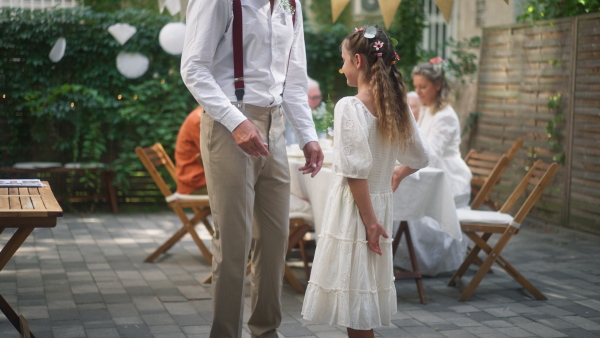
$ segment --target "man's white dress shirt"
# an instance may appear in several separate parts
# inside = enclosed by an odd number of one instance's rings
[[[281,3],[289,0],[275,0],[272,13],[269,0],[243,0],[242,4],[245,94],[243,102],[257,106],[270,107],[282,105],[287,118],[295,129],[301,149],[309,141],[318,141],[311,113],[307,100],[308,81],[306,71],[306,61],[301,7],[300,2],[296,0],[296,19],[295,28],[292,22],[292,13]],[[184,82],[193,95],[211,117],[232,132],[246,118],[234,104],[237,100],[235,95],[232,38],[232,0],[190,0],[187,11],[186,34],[182,56],[181,73]]]

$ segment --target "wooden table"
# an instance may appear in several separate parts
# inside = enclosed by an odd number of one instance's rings
[[[74,201],[104,199],[110,206],[113,213],[118,213],[117,189],[113,184],[115,172],[101,167],[94,167],[90,168],[82,167],[60,167],[38,168],[24,168],[0,167],[0,175],[5,179],[19,179],[23,178],[36,179],[45,175],[51,175],[55,177],[53,185],[58,193],[67,189],[67,175],[74,174],[85,175],[89,172],[100,175],[104,181],[106,191],[106,195],[100,194],[94,194],[87,196],[69,196],[69,200]],[[62,196],[56,196],[60,199]]]
[[[38,188],[0,188],[0,234],[7,228],[18,228],[0,251],[0,271],[4,268],[10,259],[24,242],[34,229],[38,227],[55,227],[57,223],[57,217],[62,217],[63,212],[47,182],[43,182],[46,186]],[[16,329],[24,336],[36,337],[29,330],[27,322],[22,315],[18,315],[0,294],[0,309]]]

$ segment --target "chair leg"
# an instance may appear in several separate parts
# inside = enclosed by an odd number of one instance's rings
[[[205,259],[209,265],[212,265],[212,255],[201,239],[197,233],[193,224],[187,224],[187,230],[190,234],[203,255]]]
[[[149,263],[153,262],[156,258],[167,251],[184,236],[187,232],[187,227],[184,225],[174,234],[158,248],[150,255],[143,261]]]
[[[533,295],[536,299],[541,300],[547,300],[547,298],[530,282],[523,276],[510,264],[503,257],[499,255],[496,263],[499,265],[520,284]]]
[[[212,226],[208,221],[207,216],[211,213],[210,208],[201,209],[199,208],[193,208],[195,215],[191,222],[194,224],[198,224],[196,223],[202,222],[203,224],[210,234],[212,237],[214,234],[214,230]]]
[[[194,241],[200,250],[208,264],[212,266],[212,255],[208,249],[204,244],[195,230],[195,226],[201,217],[202,216],[196,215],[191,221],[180,206],[175,204],[171,206],[175,212],[178,216],[184,225],[187,231],[192,237]],[[211,212],[207,209],[204,216]]]
[[[455,286],[458,284],[458,280],[460,280],[469,267],[475,260],[481,249],[477,244],[473,249],[471,249],[469,253],[461,265],[453,275],[447,285],[450,286]],[[482,238],[486,241],[490,238],[491,234],[484,234]],[[464,232],[467,236],[471,237],[470,233]],[[476,236],[475,234],[472,235]]]
[[[310,279],[310,270],[308,262],[308,257],[307,257],[305,241],[303,240],[302,239],[299,243],[301,255],[303,262],[305,272],[306,280],[309,281]]]
[[[412,266],[413,270],[418,276],[415,280],[416,282],[420,300],[422,304],[427,304],[421,275],[416,258],[416,254],[415,254],[411,236],[408,225],[406,221],[402,221],[399,227],[404,227],[404,231],[403,231],[406,235],[407,248],[409,252]]]
[[[477,287],[483,279],[502,251],[512,236],[512,233],[505,232],[500,238],[492,250],[488,252],[488,256],[472,279],[459,299],[459,301],[467,301],[472,295]],[[486,241],[482,238],[471,232],[466,234],[475,242],[477,248],[483,248],[487,253],[486,249],[490,248]]]
[[[541,300],[547,300],[547,298],[530,282],[515,269],[508,261],[498,254],[497,258],[496,263],[501,267],[514,279],[533,295],[536,299]],[[483,249],[488,253],[491,253],[492,249],[491,247],[482,244]]]
[[[210,213],[210,209],[203,210],[192,218],[192,220],[188,220],[187,216],[183,210],[177,206],[171,206],[172,208],[184,225],[174,234],[150,255],[143,262],[153,262],[157,257],[166,252],[189,232],[194,241],[199,248],[205,259],[209,265],[212,265],[212,255],[200,238],[195,230],[195,225],[206,220],[206,216]]]
[[[284,276],[285,278],[292,287],[297,293],[301,293],[304,292],[304,289],[292,271],[286,263],[285,266],[285,271]]]

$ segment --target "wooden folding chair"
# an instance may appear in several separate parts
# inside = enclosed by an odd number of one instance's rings
[[[470,169],[473,176],[471,182],[472,193],[475,197],[471,205],[471,209],[479,209],[483,203],[487,205],[492,209],[496,211],[499,209],[498,204],[490,199],[488,195],[499,180],[502,174],[508,165],[513,159],[523,143],[523,139],[517,139],[505,155],[499,155],[479,153],[473,149],[469,151],[464,160]],[[485,184],[491,180],[491,183]]]
[[[468,210],[461,209],[457,210],[462,231],[474,242],[474,246],[448,284],[450,286],[461,284],[460,280],[468,268],[475,260],[479,252],[483,250],[487,255],[477,272],[463,292],[459,300],[467,301],[495,262],[537,299],[543,300],[547,298],[500,255],[502,251],[511,239],[519,230],[521,224],[541,195],[545,188],[552,180],[558,169],[558,164],[554,163],[548,165],[538,159],[498,212],[492,211]],[[527,189],[530,185],[534,186],[514,217],[507,213],[516,205],[519,199],[526,194]],[[502,235],[493,247],[488,243],[489,238],[495,233]]]
[[[202,241],[195,229],[195,226],[202,222],[211,235],[215,232],[206,217],[211,213],[208,195],[184,195],[172,192],[169,188],[158,169],[161,165],[165,167],[174,181],[177,182],[175,167],[171,160],[160,143],[156,143],[152,146],[147,148],[136,147],[136,152],[141,161],[163,194],[169,206],[177,215],[183,224],[183,226],[156,250],[144,260],[147,262],[152,262],[161,254],[166,252],[186,234],[189,233],[200,250],[208,264],[212,265],[212,256],[209,250]],[[190,220],[183,209],[190,208],[194,211],[194,215]]]

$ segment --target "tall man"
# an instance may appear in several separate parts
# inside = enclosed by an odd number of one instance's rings
[[[289,177],[281,105],[285,109],[286,115],[299,135],[299,145],[305,154],[306,165],[299,169],[306,174],[316,175],[321,167],[323,158],[307,101],[307,75],[301,7],[298,0],[295,10],[288,0],[245,0],[241,6],[243,49],[243,80],[246,86],[242,104],[234,91],[234,59],[232,30],[236,32],[233,11],[235,0],[191,0],[188,5],[186,35],[182,57],[181,72],[185,84],[204,109],[201,127],[201,147],[215,229],[211,247],[213,255],[213,322],[210,337],[241,337],[246,261],[250,250],[252,266],[251,305],[252,313],[248,321],[252,337],[277,337],[276,329],[281,321],[281,291],[287,245],[289,217]]]

